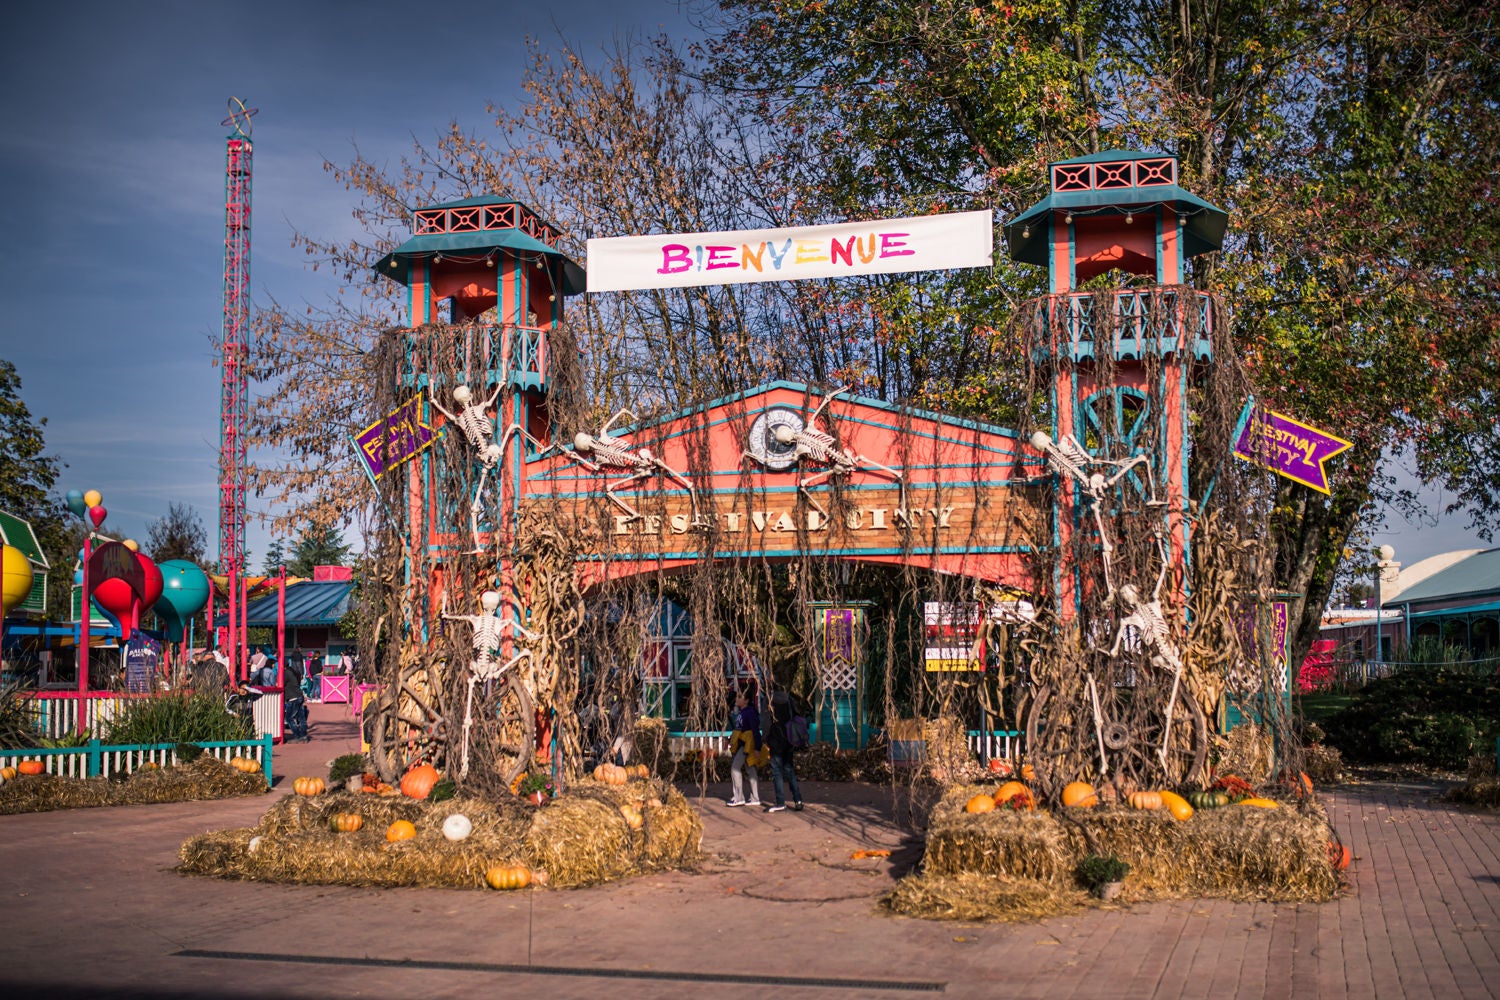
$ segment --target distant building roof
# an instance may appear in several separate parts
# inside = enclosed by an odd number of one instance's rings
[[[331,626],[341,620],[349,610],[350,598],[354,584],[348,581],[327,582],[319,581],[305,581],[287,585],[286,591],[285,625],[295,627]],[[250,602],[246,614],[248,627],[275,627],[278,622],[278,594],[274,590]],[[216,626],[227,625],[227,615],[220,615],[215,622]]]
[[[1410,604],[1420,602],[1458,598],[1472,595],[1493,594],[1500,595],[1500,548],[1467,552],[1436,571],[1425,574],[1414,584],[1404,587],[1393,600],[1383,602],[1385,606]],[[1432,559],[1445,561],[1448,556],[1439,556]],[[1427,559],[1412,568],[1423,567]]]

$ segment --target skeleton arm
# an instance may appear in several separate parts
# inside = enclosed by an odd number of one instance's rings
[[[429,401],[433,407],[443,414],[449,422],[457,423],[459,418],[454,414],[446,409],[435,397],[429,394]]]
[[[599,438],[606,441],[610,440],[609,429],[623,416],[628,415],[633,423],[637,419],[633,412],[628,409],[622,409],[613,415],[602,427],[599,434]]]

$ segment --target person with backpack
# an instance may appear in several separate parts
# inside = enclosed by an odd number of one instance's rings
[[[802,811],[803,805],[793,759],[796,750],[806,748],[806,719],[796,714],[788,691],[777,691],[772,695],[768,724],[766,730],[766,743],[770,751],[770,762],[776,801],[767,811],[777,812],[786,810],[785,792],[790,791],[793,810]]]

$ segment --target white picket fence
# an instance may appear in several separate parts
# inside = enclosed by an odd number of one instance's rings
[[[130,773],[149,763],[165,768],[179,764],[175,744],[127,745],[106,745],[97,740],[90,740],[88,744],[73,748],[0,750],[0,766],[15,766],[24,761],[32,760],[43,762],[44,773],[79,778]],[[208,741],[196,743],[208,754],[226,762],[236,756],[253,759],[260,763],[268,784],[272,781],[272,737],[268,734],[254,740],[242,741]]]

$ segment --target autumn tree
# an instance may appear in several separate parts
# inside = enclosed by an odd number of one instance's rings
[[[159,563],[170,560],[184,560],[200,566],[206,565],[207,536],[200,517],[191,505],[172,502],[166,517],[155,520],[148,530],[146,551],[155,562]]]
[[[68,604],[74,554],[81,541],[81,532],[52,491],[63,463],[55,456],[47,454],[44,435],[47,418],[34,418],[21,395],[22,379],[14,364],[0,358],[0,509],[26,520],[30,523],[53,569],[49,576],[47,606],[52,615],[64,614]]]
[[[717,85],[756,100],[763,119],[785,133],[818,132],[825,156],[806,166],[805,190],[844,210],[876,194],[885,205],[924,195],[987,197],[1000,214],[1012,215],[1042,194],[1045,162],[1107,147],[1163,148],[1180,156],[1186,186],[1230,211],[1233,229],[1224,252],[1195,260],[1190,279],[1236,306],[1236,335],[1260,399],[1357,442],[1336,464],[1331,497],[1278,481],[1272,503],[1278,586],[1296,594],[1294,663],[1314,636],[1348,535],[1384,501],[1402,501],[1381,469],[1382,457],[1406,445],[1415,449],[1423,476],[1455,490],[1481,531],[1493,526],[1497,513],[1497,333],[1494,187],[1497,146],[1494,3],[1441,8],[1415,1],[1332,5],[1296,0],[1166,0],[1124,5],[1065,3],[887,5],[855,0],[725,0],[709,52]],[[970,369],[939,360],[931,383],[949,406],[1001,417],[1015,397],[999,351]],[[1042,290],[999,262],[963,297],[954,340],[975,343],[1015,301]],[[904,302],[870,300],[899,338],[921,337]]]

